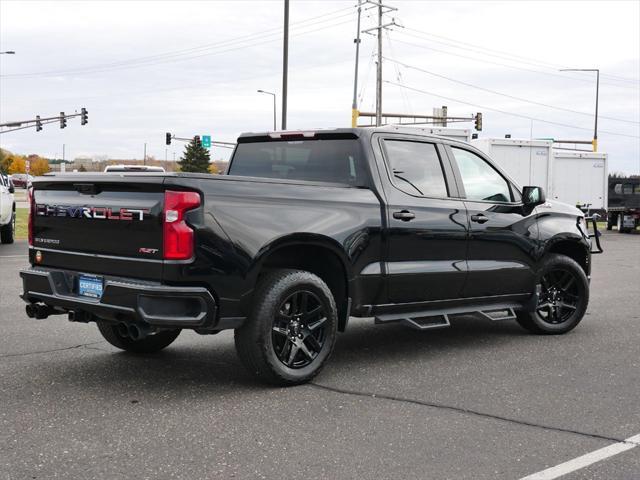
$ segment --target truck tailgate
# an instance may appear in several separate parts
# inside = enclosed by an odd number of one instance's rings
[[[163,189],[164,177],[147,175],[141,176],[128,175],[74,175],[39,179],[34,186],[32,205],[33,229],[30,259],[33,264],[72,270],[159,280],[162,274],[163,227],[162,220],[164,194]]]

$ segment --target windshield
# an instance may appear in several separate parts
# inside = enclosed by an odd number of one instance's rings
[[[263,142],[241,143],[237,146],[228,171],[228,175],[316,181],[357,185],[365,184],[362,155],[357,140],[351,139],[318,139],[314,140],[284,141],[269,141]]]

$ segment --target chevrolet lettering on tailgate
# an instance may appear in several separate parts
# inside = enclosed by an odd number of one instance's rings
[[[141,221],[144,219],[144,215],[149,213],[149,209],[144,209],[124,208],[116,209],[109,207],[95,207],[77,206],[57,205],[35,204],[35,211],[37,216],[54,217],[87,218],[101,220],[101,219],[131,221],[136,220]]]

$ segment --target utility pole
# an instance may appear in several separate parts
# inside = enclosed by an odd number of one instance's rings
[[[147,144],[145,141],[144,146],[144,150],[143,161],[143,165],[146,165],[146,150]]]
[[[382,23],[383,9],[382,0],[379,0],[378,9],[378,27],[377,36],[378,43],[376,85],[376,126],[381,126],[382,122]]]
[[[288,54],[289,20],[289,0],[284,0],[284,30],[283,53],[283,69],[282,92],[282,110],[281,114],[282,118],[282,130],[286,130],[287,126],[287,93],[288,71]]]
[[[358,4],[357,29],[357,35],[354,41],[356,44],[355,62],[354,85],[353,91],[352,112],[351,126],[353,128],[357,127],[358,112],[357,99],[358,74],[359,66],[359,52],[361,40],[360,41],[361,15],[361,0],[358,0]]]
[[[370,34],[373,30],[377,30],[377,63],[376,86],[376,109],[375,122],[376,126],[382,126],[382,62],[382,30],[394,26],[402,26],[397,24],[393,18],[391,22],[383,25],[383,14],[388,12],[398,10],[396,8],[385,5],[383,5],[382,0],[366,0],[365,3],[370,3],[378,7],[378,26],[361,31]]]
[[[62,154],[62,159],[63,161],[67,158],[65,158],[65,154],[66,144],[63,143]]]
[[[589,72],[596,72],[596,88],[595,111],[594,134],[592,144],[593,151],[596,152],[597,150],[598,139],[597,135],[598,121],[598,115],[599,93],[599,69],[579,69],[574,68],[570,69],[562,69],[559,71],[566,71]]]

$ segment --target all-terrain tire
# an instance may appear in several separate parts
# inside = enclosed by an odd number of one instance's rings
[[[337,311],[334,298],[326,283],[316,275],[306,271],[286,269],[279,269],[267,274],[259,281],[254,295],[252,312],[243,326],[235,330],[235,343],[238,355],[247,369],[261,381],[281,386],[301,384],[310,381],[322,368],[333,351],[337,334]],[[307,300],[295,301],[296,296],[307,297]],[[298,303],[303,303],[309,310],[299,307]]]
[[[134,340],[119,333],[116,324],[102,321],[98,321],[97,325],[100,332],[106,341],[117,348],[133,353],[146,354],[157,352],[167,347],[177,338],[181,331],[180,329],[162,330],[139,340]]]
[[[569,332],[579,324],[586,312],[589,299],[589,283],[583,268],[574,260],[564,255],[552,254],[544,259],[539,272],[537,283],[543,287],[536,312],[529,312],[521,311],[517,313],[517,321],[525,329],[536,334],[563,334]],[[567,286],[567,292],[561,292],[563,286]],[[557,281],[557,285],[552,285],[554,277]]]

